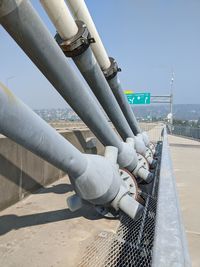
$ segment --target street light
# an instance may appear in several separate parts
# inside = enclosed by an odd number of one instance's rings
[[[172,70],[172,75],[170,85],[170,108],[171,120],[170,121],[172,126],[173,124],[173,89],[174,77],[174,73]]]

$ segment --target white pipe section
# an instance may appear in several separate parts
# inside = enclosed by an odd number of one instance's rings
[[[69,10],[66,5],[65,1],[63,0],[39,0],[46,11],[49,17],[58,31],[60,36],[63,40],[67,40],[71,38],[78,33],[78,28]]]
[[[118,153],[118,149],[116,147],[112,146],[106,146],[104,154],[104,157],[109,160],[114,164],[118,163],[117,162]]]
[[[86,25],[91,35],[95,40],[95,43],[90,45],[100,66],[103,70],[109,69],[110,65],[110,60],[108,56],[104,46],[98,33],[96,29],[96,27],[91,16],[85,3],[84,0],[67,0],[68,6],[72,13],[75,19],[77,19],[83,21]]]

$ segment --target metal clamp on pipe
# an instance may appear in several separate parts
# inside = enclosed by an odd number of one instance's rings
[[[121,72],[121,68],[119,68],[117,63],[115,59],[111,57],[109,57],[110,61],[110,65],[109,68],[105,69],[107,70],[102,70],[104,75],[106,79],[106,80],[110,80],[116,76],[118,72]]]
[[[95,39],[91,37],[91,36],[85,23],[79,20],[76,20],[76,24],[78,28],[78,31],[76,35],[67,40],[63,40],[58,33],[55,35],[55,39],[64,53],[67,57],[74,57],[79,55],[83,53],[89,47],[91,43],[95,43]]]

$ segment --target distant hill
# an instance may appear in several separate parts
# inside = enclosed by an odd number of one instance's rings
[[[170,111],[170,109],[169,105],[159,105],[153,104],[155,105],[136,105],[132,106],[133,109],[135,114],[138,119],[165,119]],[[68,120],[78,120],[79,118],[73,111],[70,107],[65,109],[45,109],[35,110],[41,117],[47,121]],[[174,117],[175,119],[180,120],[198,120],[200,117],[200,104],[177,104],[173,106]]]
[[[137,118],[145,119],[149,117],[154,118],[166,118],[167,114],[171,111],[169,105],[159,105],[153,104],[155,105],[141,105],[143,106],[136,105],[132,106],[132,107]],[[200,117],[200,104],[175,104],[173,107],[174,118],[180,120],[198,120]]]

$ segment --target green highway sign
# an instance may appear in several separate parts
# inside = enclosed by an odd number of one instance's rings
[[[125,93],[127,97],[129,104],[150,104],[150,93]]]

